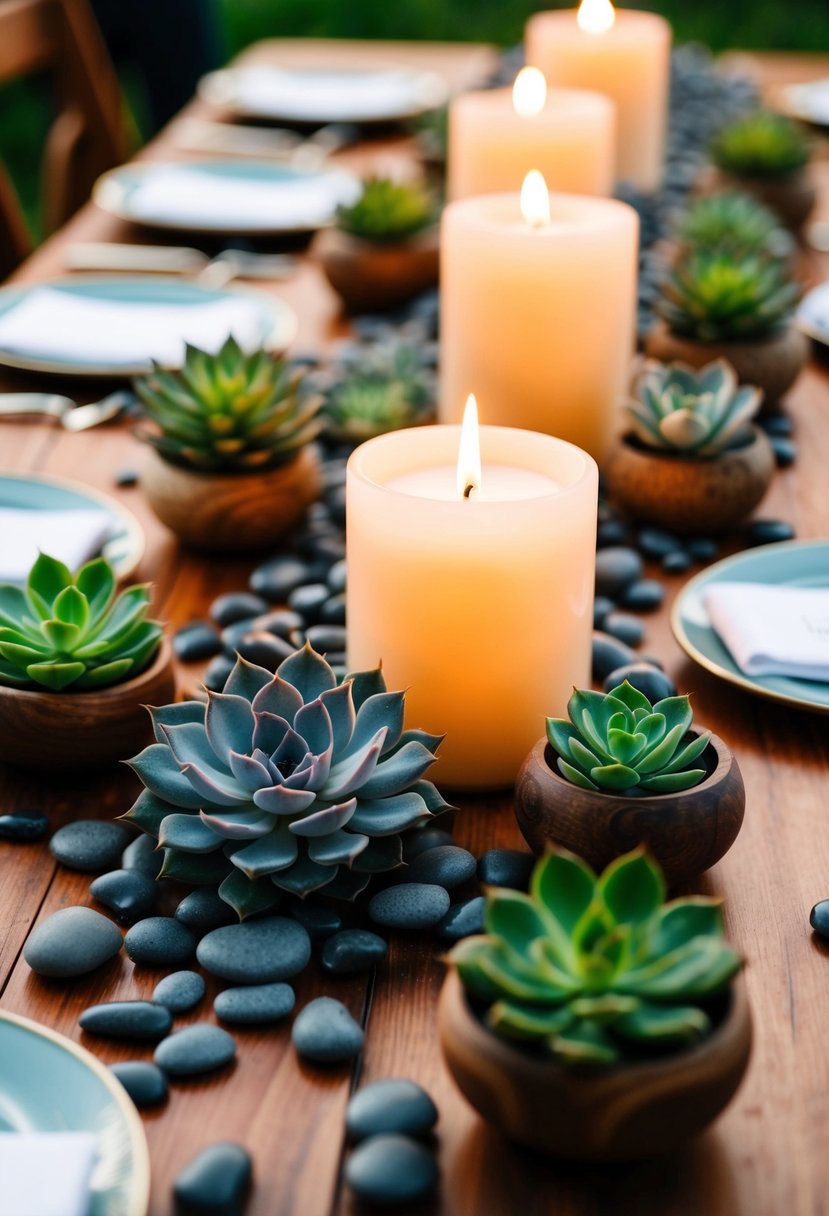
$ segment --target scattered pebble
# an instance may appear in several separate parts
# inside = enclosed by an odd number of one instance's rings
[[[346,560],[341,560],[334,563],[328,573],[326,580],[328,587],[332,594],[340,595],[346,590],[347,573]]]
[[[138,484],[139,478],[139,473],[135,468],[129,467],[124,467],[116,472],[114,478],[115,485],[121,488],[130,488]]]
[[[152,1000],[173,1013],[180,1013],[190,1010],[201,1001],[204,996],[206,987],[204,978],[197,972],[190,970],[181,970],[164,977],[156,985],[152,994]]]
[[[454,844],[441,846],[424,851],[410,862],[407,877],[412,884],[424,883],[437,885],[448,891],[453,890],[473,877],[476,870],[476,860],[470,852]]]
[[[163,852],[157,849],[157,842],[151,837],[142,833],[125,848],[121,856],[121,867],[125,870],[136,870],[152,879],[158,878],[163,862]]]
[[[168,1084],[165,1074],[154,1064],[147,1062],[125,1061],[110,1065],[110,1070],[122,1085],[136,1106],[142,1108],[158,1105],[166,1099],[168,1094]]]
[[[439,847],[451,845],[455,843],[451,834],[444,829],[433,826],[411,830],[403,836],[403,860],[410,863],[423,852]]]
[[[634,647],[640,645],[644,638],[645,630],[641,621],[636,617],[626,613],[616,611],[609,614],[604,620],[604,632],[628,646]]]
[[[654,579],[642,579],[630,585],[622,594],[621,603],[623,607],[641,612],[649,612],[654,611],[662,605],[665,595],[665,589],[662,583]],[[613,632],[606,627],[606,632]]]
[[[597,525],[597,548],[604,548],[614,546],[626,546],[630,540],[630,529],[623,521],[617,518],[602,519]]]
[[[438,923],[449,910],[450,898],[444,887],[433,884],[419,883],[402,883],[381,891],[373,896],[368,906],[368,912],[371,919],[384,926],[405,929],[430,928]]]
[[[378,1134],[399,1134],[411,1136],[427,1136],[438,1121],[438,1109],[429,1094],[419,1085],[409,1079],[391,1078],[371,1083],[358,1090],[349,1101],[346,1111],[346,1130],[352,1140],[359,1141]]]
[[[759,420],[762,428],[769,436],[790,436],[793,432],[794,428],[792,420],[789,416],[781,413],[765,416]]]
[[[302,628],[304,623],[299,614],[286,608],[274,610],[257,617],[253,623],[255,630],[267,632],[286,641],[290,640],[291,635],[297,630]]]
[[[252,1164],[250,1155],[244,1147],[231,1142],[220,1142],[203,1149],[177,1176],[173,1189],[176,1216],[242,1216],[252,1179]]]
[[[320,997],[313,1000],[303,1008],[294,1020],[291,1035],[296,1051],[302,1058],[321,1063],[336,1063],[351,1059],[361,1050],[364,1038],[363,1031],[342,1002],[329,997]]]
[[[191,960],[196,948],[196,938],[184,924],[172,917],[154,916],[136,922],[128,931],[124,939],[124,947],[128,955],[136,965],[155,967],[184,965]]]
[[[68,868],[89,873],[99,873],[116,868],[126,846],[132,838],[132,833],[121,825],[107,820],[84,820],[75,821],[60,828],[54,833],[50,842],[50,851],[59,862]]]
[[[663,570],[667,573],[677,574],[686,572],[691,568],[692,560],[689,552],[684,549],[678,549],[667,554],[662,558],[661,565]]]
[[[323,904],[315,904],[305,900],[294,904],[290,909],[290,914],[305,928],[313,942],[323,941],[340,930],[342,926],[342,918],[335,909]]]
[[[154,880],[137,869],[117,869],[101,875],[92,882],[89,889],[92,897],[109,909],[120,923],[130,923],[148,915],[153,911],[156,901],[158,888]]]
[[[321,962],[324,970],[333,975],[348,975],[362,972],[383,961],[386,956],[388,947],[386,941],[378,935],[367,930],[357,929],[348,929],[337,933],[327,939],[322,951]]]
[[[211,974],[234,983],[261,983],[289,979],[303,970],[310,960],[311,948],[309,935],[297,921],[283,917],[268,917],[212,930],[200,941],[197,951],[198,962]]]
[[[530,877],[536,861],[535,855],[527,851],[507,849],[491,849],[482,854],[477,863],[477,874],[481,883],[488,886],[503,887],[524,891],[528,889]]]
[[[172,1026],[173,1018],[170,1009],[150,1001],[134,1000],[105,1003],[89,1007],[79,1016],[79,1024],[85,1032],[112,1037],[140,1040],[157,1040],[168,1034]]]
[[[686,543],[685,547],[690,555],[698,562],[708,562],[714,559],[719,552],[720,546],[716,540],[706,537],[697,537],[689,539]]]
[[[594,598],[593,619],[593,625],[595,629],[602,629],[603,622],[607,616],[615,610],[616,606],[615,602],[606,596],[597,596]]]
[[[603,691],[608,692],[626,680],[635,688],[642,693],[653,703],[667,697],[676,695],[677,689],[672,680],[662,671],[650,664],[637,663],[618,668],[607,676],[603,683]]]
[[[222,629],[236,622],[253,618],[268,611],[269,604],[262,596],[248,592],[232,592],[218,596],[211,604],[209,610],[209,617]]]
[[[485,897],[477,896],[463,902],[451,905],[449,910],[436,927],[436,934],[439,940],[452,944],[468,936],[484,932]]]
[[[813,906],[810,915],[810,925],[820,937],[829,940],[829,899],[820,901]]]
[[[637,535],[637,544],[642,553],[649,558],[660,559],[673,552],[682,549],[682,542],[674,534],[652,527],[645,527],[640,529]]]
[[[220,654],[211,660],[205,671],[203,682],[208,691],[221,692],[235,664],[235,655],[232,657],[226,654]]]
[[[200,887],[185,896],[177,906],[174,914],[175,918],[185,925],[198,936],[202,936],[214,929],[227,925],[238,923],[238,917],[232,908],[219,896],[217,891],[210,887]]]
[[[210,623],[202,621],[194,621],[175,631],[171,639],[171,646],[176,657],[184,662],[193,662],[210,658],[220,653],[222,648],[222,642],[219,634]]]
[[[345,1165],[345,1180],[355,1194],[368,1203],[389,1205],[406,1204],[427,1198],[434,1192],[438,1181],[438,1167],[433,1153],[421,1143],[406,1136],[394,1134],[374,1135],[365,1140],[352,1152]]]
[[[290,556],[280,556],[261,565],[254,570],[249,581],[250,590],[274,604],[285,604],[291,592],[308,578],[308,566],[298,559]]]
[[[258,984],[226,989],[216,996],[213,1007],[217,1016],[227,1022],[241,1024],[252,1024],[267,1023],[283,1019],[291,1013],[295,1004],[295,994],[293,989],[288,983],[277,982],[266,984]]]
[[[612,546],[598,550],[596,557],[596,577],[595,584],[597,594],[615,598],[631,584],[640,579],[643,573],[643,563],[640,554],[633,549],[619,546]]]
[[[797,446],[793,439],[782,436],[772,436],[771,441],[777,466],[781,468],[790,467],[795,461],[797,457]]]
[[[326,654],[332,652],[341,652],[345,650],[346,642],[346,629],[340,625],[326,624],[320,624],[310,627],[306,632],[306,639],[319,653]]]
[[[226,1030],[211,1024],[198,1023],[173,1033],[158,1044],[154,1054],[155,1063],[170,1076],[185,1077],[215,1070],[229,1064],[236,1056],[236,1041]]]
[[[294,652],[295,647],[283,639],[265,630],[259,630],[247,633],[241,638],[235,648],[238,655],[250,662],[262,667],[271,672],[275,672],[279,665]]]
[[[122,941],[121,934],[113,922],[93,909],[79,906],[64,908],[52,914],[32,931],[23,948],[23,957],[33,971],[42,976],[58,978],[75,977],[93,971],[116,956],[121,949]]]
[[[317,582],[302,585],[294,589],[288,597],[288,607],[302,616],[308,625],[319,622],[322,608],[329,597],[330,593],[326,584]]]
[[[605,633],[597,631],[592,636],[592,677],[597,682],[602,682],[610,672],[621,666],[635,663],[639,660],[636,652],[618,640]]]
[[[16,843],[34,843],[40,841],[47,835],[49,828],[49,821],[46,815],[36,810],[21,810],[13,813],[0,815],[0,839]]]
[[[778,543],[794,539],[795,531],[792,525],[785,521],[770,519],[754,519],[749,526],[747,534],[747,539],[749,547]]]

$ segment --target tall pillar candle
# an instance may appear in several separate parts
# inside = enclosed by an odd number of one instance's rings
[[[591,458],[571,445],[546,436],[507,428],[481,427],[483,466],[479,492],[466,497],[455,481],[460,428],[436,426],[390,433],[359,446],[350,458],[347,477],[348,659],[350,669],[366,669],[381,660],[389,687],[407,687],[407,725],[446,735],[433,775],[437,783],[458,788],[496,788],[512,783],[529,748],[544,732],[545,715],[563,713],[573,686],[589,682],[598,472]]]
[[[602,463],[619,428],[635,340],[638,219],[633,208],[613,200],[559,194],[548,197],[542,181],[534,206],[549,206],[549,217],[534,223],[527,203],[523,215],[518,195],[493,195],[455,201],[444,210],[441,235],[441,383],[439,414],[441,422],[458,422],[469,387],[474,384],[483,423],[522,427],[551,434],[577,444]]]
[[[537,69],[525,68],[518,76],[513,88],[464,93],[453,99],[449,111],[447,186],[449,199],[519,190],[529,169],[539,169],[553,190],[577,194],[607,196],[612,193],[615,177],[615,108],[610,99],[600,93],[577,89],[547,89],[543,76]]]
[[[614,10],[610,0],[583,0],[580,9],[539,12],[530,18],[524,31],[527,60],[541,68],[550,85],[601,91],[615,102],[617,114],[616,172],[618,179],[628,181],[644,191],[657,191],[663,180],[668,112],[671,36],[671,26],[657,14],[630,10]]]

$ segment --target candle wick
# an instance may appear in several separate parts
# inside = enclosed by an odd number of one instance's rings
[[[474,483],[470,483],[466,485],[462,496],[466,499],[470,498],[475,488]]]

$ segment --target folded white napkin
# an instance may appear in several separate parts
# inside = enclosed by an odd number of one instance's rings
[[[232,332],[242,347],[252,350],[262,339],[262,305],[254,299],[231,295],[203,303],[184,305],[129,302],[82,296],[43,287],[32,290],[24,299],[0,318],[0,348],[33,358],[83,361],[117,366],[149,363],[150,359],[175,366],[183,362],[185,341],[215,353]]]
[[[717,583],[707,588],[702,597],[713,627],[742,671],[751,676],[775,675],[829,682],[829,589],[784,587],[750,583]]]
[[[219,225],[237,228],[313,228],[329,222],[339,204],[353,201],[361,187],[350,174],[338,172],[272,181],[217,175],[184,166],[164,166],[150,171],[130,195],[129,204],[133,216],[148,221],[190,223],[197,225]]]
[[[233,90],[236,101],[250,111],[277,117],[292,117],[307,121],[331,121],[343,116],[352,121],[384,119],[406,113],[418,100],[413,87],[413,78],[410,73],[396,69],[346,72],[279,69],[266,67],[247,67],[234,73]]]
[[[78,1132],[32,1133],[27,1132],[0,1133],[0,1210],[4,1216],[88,1216],[91,1195],[91,1177],[96,1155],[96,1138],[92,1133]]]
[[[73,571],[100,551],[112,530],[113,520],[105,511],[93,509],[47,510],[30,510],[0,507],[0,582],[23,583],[39,552],[45,552],[62,561]]]

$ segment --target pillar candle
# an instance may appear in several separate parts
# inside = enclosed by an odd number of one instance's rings
[[[547,90],[544,78],[535,68],[524,68],[512,88],[465,93],[452,100],[449,112],[448,165],[447,187],[449,199],[485,194],[518,191],[529,169],[540,169],[552,189],[570,193],[605,196],[612,194],[615,177],[615,108],[610,99],[599,93],[573,89]]]
[[[483,423],[520,426],[558,436],[580,446],[602,463],[619,428],[635,338],[638,219],[633,208],[613,200],[558,194],[549,197],[549,220],[533,223],[522,216],[519,195],[494,195],[458,200],[444,209],[441,234],[441,383],[439,417],[445,423],[459,422],[469,387],[474,384]],[[542,182],[542,204],[548,198]]]
[[[614,10],[610,0],[584,0],[580,9],[536,13],[527,23],[525,37],[527,60],[542,69],[550,85],[598,90],[613,99],[617,112],[616,176],[646,191],[657,191],[663,179],[668,108],[671,36],[670,25],[657,14],[628,10]]]
[[[350,670],[368,669],[381,661],[389,688],[407,688],[406,725],[446,735],[431,775],[439,785],[473,790],[511,785],[527,752],[544,731],[546,715],[564,713],[572,687],[589,683],[598,473],[593,459],[568,443],[512,428],[481,427],[482,469],[479,488],[467,498],[456,474],[460,427],[434,426],[389,433],[360,445],[349,460],[347,476],[348,658]]]

